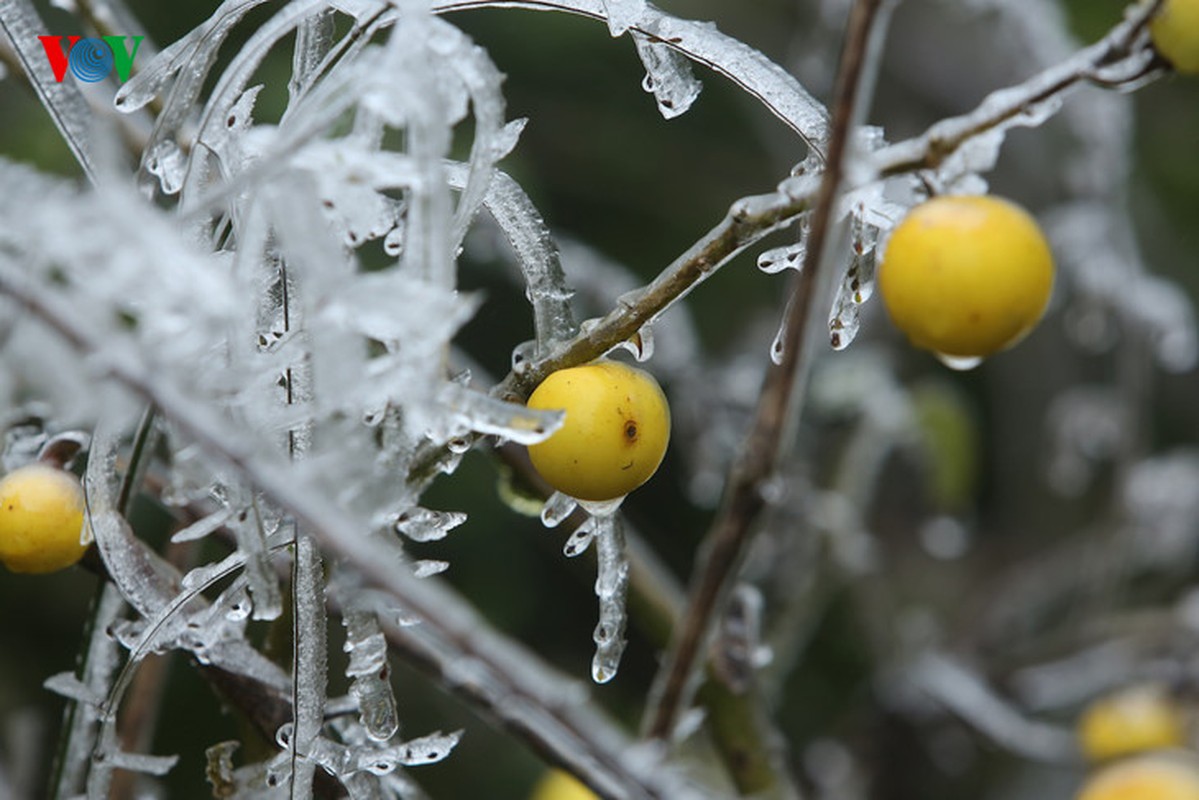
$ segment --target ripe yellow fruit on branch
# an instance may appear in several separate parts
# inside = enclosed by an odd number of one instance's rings
[[[982,358],[1009,347],[1025,336],[1042,317],[1052,290],[1055,269],[1049,246],[1034,218],[1016,204],[991,196],[940,196],[913,208],[893,231],[879,267],[879,287],[890,317],[914,345],[943,355],[961,358]]]
[[[1199,800],[1199,769],[1189,761],[1162,755],[1142,756],[1113,764],[1098,771],[1085,784],[1075,800]]]
[[[1101,698],[1087,708],[1080,719],[1078,729],[1079,742],[1084,754],[1093,761],[1102,761],[1145,751],[1181,747],[1186,743],[1185,720],[1180,709],[1163,688],[1155,686],[1136,686]]]
[[[1199,0],[1166,0],[1149,24],[1150,35],[1155,48],[1179,73],[1199,75]]]
[[[548,771],[535,787],[529,800],[597,800],[597,796],[571,775],[563,771],[555,769]]]
[[[84,520],[84,493],[78,480],[73,474],[45,464],[35,463],[14,470],[0,480],[0,560],[13,572],[41,574],[56,571],[77,563],[88,547],[80,542]]]
[[[670,435],[670,415],[667,400],[656,380],[645,371],[617,362],[603,361],[552,372],[530,396],[527,406],[537,410],[565,410],[564,424],[545,441],[529,446],[529,455],[538,473],[555,489],[580,500],[605,501],[624,496],[653,476],[664,456]]]

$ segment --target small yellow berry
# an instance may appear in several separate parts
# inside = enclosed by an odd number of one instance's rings
[[[984,357],[1015,344],[1033,328],[1043,314],[1053,286],[1054,266],[1051,251],[1035,220],[1018,205],[992,196],[940,196],[915,207],[897,226],[889,239],[879,270],[879,287],[891,319],[914,345],[951,357]]]
[[[1195,75],[1199,75],[1199,0],[1165,0],[1158,12],[1150,22],[1149,27],[1151,38],[1156,49],[1179,73]]]
[[[1161,755],[1152,755],[1117,762],[1098,771],[1085,784],[1075,800],[1199,800],[1199,771],[1191,761]]]
[[[1144,751],[1179,747],[1185,744],[1185,721],[1179,708],[1160,686],[1137,686],[1101,698],[1087,708],[1079,721],[1078,732],[1081,747],[1085,755],[1093,761],[1101,761]]]
[[[534,468],[553,488],[578,499],[601,502],[622,497],[652,477],[664,457],[670,434],[670,415],[667,400],[655,379],[645,371],[617,362],[603,361],[553,372],[534,390],[527,403],[529,408],[545,410],[565,409],[564,425],[543,442],[528,447]]]
[[[41,574],[59,570],[77,563],[88,547],[80,542],[84,519],[84,495],[78,479],[71,473],[45,464],[35,463],[14,470],[0,480],[0,560],[13,572]]]
[[[547,772],[535,787],[529,800],[597,800],[597,796],[571,775],[563,771],[555,769]]]

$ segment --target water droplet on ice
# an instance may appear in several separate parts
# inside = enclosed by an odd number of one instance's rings
[[[941,353],[935,353],[936,358],[943,364],[951,369],[959,371],[969,371],[979,366],[985,360],[981,357],[969,356],[954,356]]]

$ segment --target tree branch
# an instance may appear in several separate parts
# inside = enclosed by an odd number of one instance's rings
[[[670,651],[655,683],[645,734],[651,738],[670,740],[682,713],[690,701],[691,684],[714,623],[721,615],[729,590],[743,560],[757,520],[766,503],[762,489],[773,476],[791,421],[798,418],[802,406],[803,386],[811,362],[810,319],[821,274],[829,268],[827,249],[836,242],[832,234],[836,201],[842,189],[847,152],[867,81],[870,49],[884,0],[858,0],[852,9],[834,97],[832,132],[825,167],[815,204],[803,268],[795,278],[780,340],[785,344],[780,361],[767,372],[752,426],[732,471],[723,504],[707,536],[689,594],[688,605]]]

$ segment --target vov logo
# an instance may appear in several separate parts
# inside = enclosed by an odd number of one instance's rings
[[[143,36],[118,36],[112,35],[96,38],[90,37],[41,35],[37,36],[42,44],[56,81],[62,83],[68,67],[77,79],[84,82],[93,83],[103,80],[115,69],[121,82],[128,80],[134,59]],[[132,40],[132,46],[127,46],[127,40]]]

